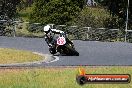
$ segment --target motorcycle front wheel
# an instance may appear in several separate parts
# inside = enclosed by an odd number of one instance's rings
[[[49,48],[49,52],[52,54],[56,54],[56,49],[54,48]]]

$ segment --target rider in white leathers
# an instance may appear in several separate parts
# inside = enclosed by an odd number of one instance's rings
[[[53,38],[49,38],[49,36],[53,35],[54,37],[54,34],[60,34],[64,33],[65,35],[65,32],[60,30],[54,29],[50,29],[52,28],[48,25],[44,26],[44,32],[46,33],[45,37],[45,41],[46,41],[49,47],[52,46]],[[73,44],[67,37],[66,39],[69,43]]]
[[[45,25],[47,26],[44,26],[44,32],[47,34],[51,32],[56,33],[64,33],[64,32],[60,30],[52,29],[51,28],[49,25]]]

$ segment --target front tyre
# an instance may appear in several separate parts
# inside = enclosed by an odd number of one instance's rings
[[[49,52],[52,54],[56,54],[56,49],[54,48],[49,48]]]

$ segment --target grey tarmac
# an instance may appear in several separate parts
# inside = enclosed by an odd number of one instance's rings
[[[132,43],[114,42],[105,42],[91,41],[73,40],[73,42],[77,51],[80,53],[80,56],[62,56],[58,55],[54,56],[51,57],[53,58],[48,61],[44,61],[38,64],[36,63],[29,65],[23,65],[26,66],[43,66],[41,67],[50,66],[78,66],[82,65],[89,66],[131,66],[132,64]],[[50,55],[49,50],[48,52],[48,47],[44,39],[42,38],[33,38],[15,37],[6,37],[0,36],[0,47],[3,48],[13,48],[23,50],[29,50],[29,51],[41,53]],[[16,64],[15,66],[17,66]]]

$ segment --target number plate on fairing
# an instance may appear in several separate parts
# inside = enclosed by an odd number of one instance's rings
[[[67,42],[66,41],[64,37],[59,37],[57,40],[57,44],[59,45],[63,45]]]

